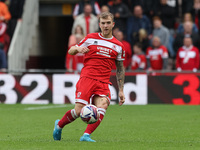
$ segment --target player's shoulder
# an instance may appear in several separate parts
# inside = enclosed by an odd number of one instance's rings
[[[123,43],[118,40],[113,36],[112,41],[114,43],[117,45],[122,46],[124,46]]]
[[[86,37],[89,38],[98,38],[100,36],[98,34],[100,33],[89,33],[89,35],[88,33]]]

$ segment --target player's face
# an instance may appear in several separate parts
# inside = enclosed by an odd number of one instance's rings
[[[113,22],[111,17],[109,15],[109,17],[105,19],[101,18],[100,19],[99,25],[102,32],[102,35],[107,38],[113,37],[112,36],[112,28],[113,28],[115,23]]]

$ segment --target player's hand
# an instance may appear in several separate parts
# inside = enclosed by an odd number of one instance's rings
[[[119,91],[119,99],[120,97],[119,105],[121,106],[125,101],[125,96],[123,92],[124,91]]]
[[[78,53],[82,53],[82,54],[90,52],[88,51],[90,50],[86,47],[78,47]]]

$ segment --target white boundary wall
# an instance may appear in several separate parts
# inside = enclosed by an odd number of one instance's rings
[[[17,71],[26,69],[26,62],[28,59],[29,55],[29,51],[32,46],[32,39],[36,32],[36,28],[38,24],[39,16],[39,0],[26,0],[24,6],[23,14],[22,16],[22,20],[18,20],[18,22],[12,39],[8,54],[8,70],[11,71]]]

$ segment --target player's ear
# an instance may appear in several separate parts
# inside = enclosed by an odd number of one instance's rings
[[[113,22],[113,28],[115,26],[115,22]]]

